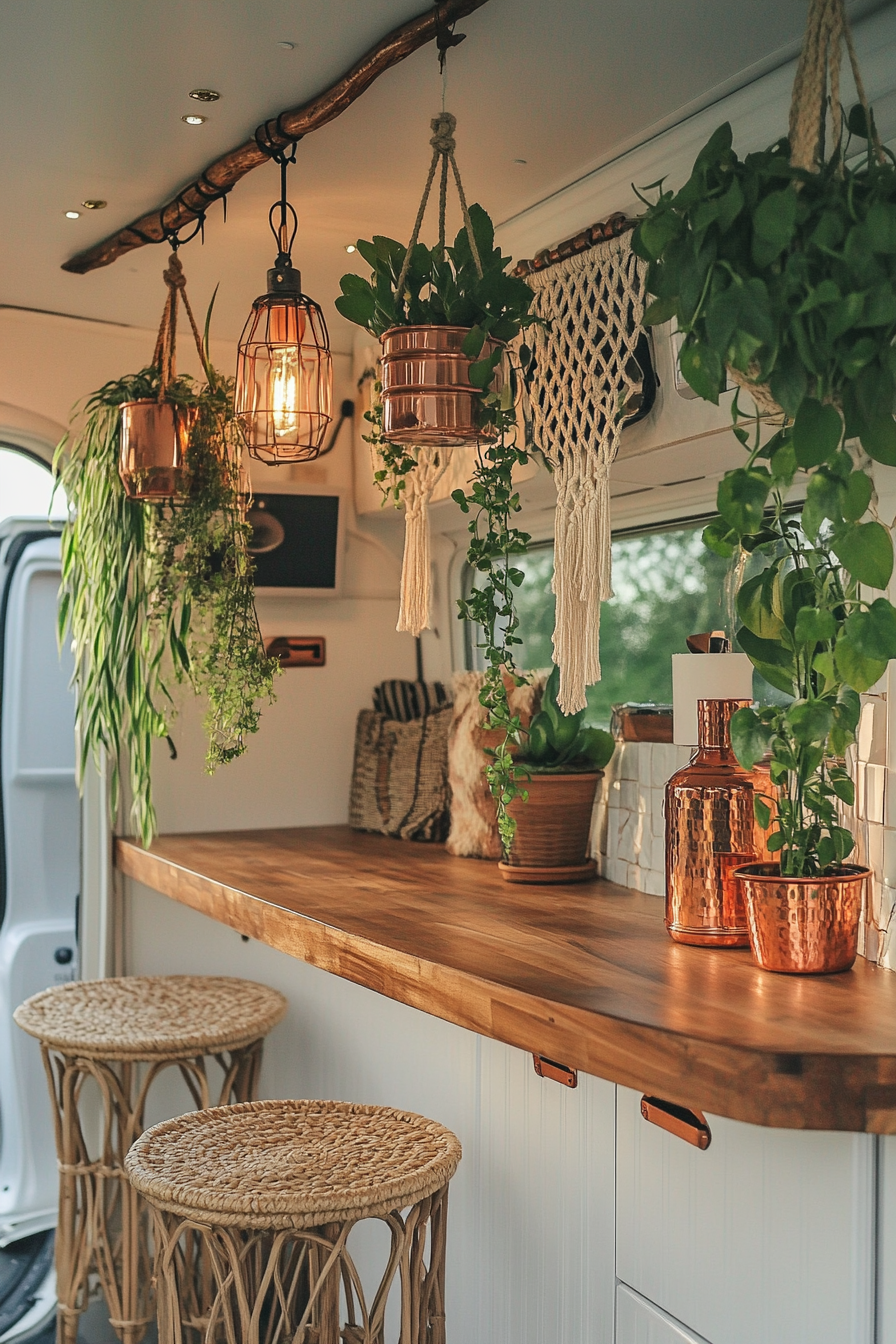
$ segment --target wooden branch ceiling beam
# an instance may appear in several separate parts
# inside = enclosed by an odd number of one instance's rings
[[[425,13],[392,31],[371,49],[333,85],[299,107],[287,110],[259,127],[253,138],[214,161],[175,197],[90,248],[76,254],[62,265],[63,270],[79,275],[109,265],[119,257],[148,243],[162,242],[167,235],[201,218],[212,203],[223,198],[240,179],[271,158],[258,142],[282,149],[339,116],[383,73],[432,40],[452,24],[484,5],[488,0],[442,0]]]

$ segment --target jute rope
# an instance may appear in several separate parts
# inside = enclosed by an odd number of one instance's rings
[[[434,489],[447,468],[448,462],[447,454],[434,447],[422,446],[415,449],[417,466],[406,477],[403,495],[405,515],[405,540],[402,566],[399,615],[396,629],[400,632],[409,632],[416,638],[423,630],[431,627],[431,532],[428,506]]]
[[[397,293],[401,295],[419,235],[437,168],[441,162],[439,213],[439,254],[444,256],[446,244],[446,218],[448,173],[449,163],[452,168],[465,228],[477,274],[481,277],[483,273],[481,261],[454,151],[456,146],[454,136],[457,120],[451,113],[443,112],[431,120],[433,154],[426,182],[409,244],[405,254],[397,286]]]
[[[624,400],[636,387],[635,349],[641,332],[646,266],[631,250],[629,234],[599,244],[526,279],[536,293],[532,311],[548,320],[545,327],[532,327],[535,371],[530,392],[534,439],[553,466],[558,498],[555,525],[555,567],[552,587],[556,600],[553,660],[560,666],[559,704],[567,714],[586,707],[586,686],[600,679],[599,638],[600,603],[612,596],[609,473],[619,445]]]
[[[842,110],[840,100],[840,76],[843,44],[847,50],[860,104],[864,110],[878,159],[884,163],[885,158],[877,132],[873,125],[843,0],[811,0],[805,37],[793,86],[789,123],[789,138],[792,166],[812,172],[818,171],[824,160],[824,135],[829,89],[834,153],[839,149],[842,132]]]
[[[168,288],[168,293],[160,324],[152,364],[160,370],[158,402],[164,402],[169,384],[176,378],[176,334],[179,296],[181,297],[189,320],[200,361],[200,367],[205,368],[206,358],[201,336],[186,291],[186,278],[177,253],[173,251],[170,255],[168,265],[162,276]]]

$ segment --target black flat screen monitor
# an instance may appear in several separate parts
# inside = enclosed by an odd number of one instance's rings
[[[339,496],[322,494],[286,494],[264,493],[255,495],[248,519],[253,531],[250,546],[256,566],[255,583],[257,588],[278,588],[336,590],[338,568]]]

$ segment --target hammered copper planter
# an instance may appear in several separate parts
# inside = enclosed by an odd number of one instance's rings
[[[461,327],[429,325],[392,328],[382,335],[382,395],[384,437],[396,443],[447,448],[461,446],[494,436],[493,429],[479,427],[480,402],[478,393],[469,380],[470,359],[460,348],[470,329]],[[492,388],[499,392],[503,384],[502,372],[499,365]],[[495,348],[492,342],[485,342],[481,358]]]
[[[856,960],[859,924],[865,886],[870,869],[845,864],[838,874],[826,877],[782,878],[776,864],[751,864],[740,868],[736,874],[746,903],[751,948],[758,963],[765,970],[788,974],[825,974],[848,970]]]
[[[508,807],[508,813],[518,822],[510,858],[498,864],[503,880],[518,883],[552,884],[588,880],[596,874],[596,862],[588,856],[593,808],[598,782],[603,772],[580,772],[564,774],[534,774],[522,784],[528,792],[528,801],[516,798]]]
[[[198,413],[196,408],[182,408],[151,398],[121,404],[121,439],[119,472],[127,494],[130,499],[160,502],[182,496],[185,480],[185,463],[190,434]]]

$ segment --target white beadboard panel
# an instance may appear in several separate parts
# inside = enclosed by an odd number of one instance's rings
[[[486,1039],[343,980],[254,941],[244,943],[235,931],[141,886],[129,882],[127,972],[132,974],[181,973],[240,975],[266,983],[286,994],[290,1011],[266,1043],[260,1091],[263,1097],[321,1097],[391,1105],[423,1113],[449,1126],[461,1140],[465,1155],[451,1186],[448,1235],[447,1324],[449,1344],[613,1344],[615,1087],[582,1074],[575,1091],[535,1075],[531,1055]],[[173,1079],[154,1094],[147,1118],[149,1123],[185,1109],[189,1103]],[[358,1262],[366,1283],[382,1248],[375,1236],[362,1236]]]
[[[625,1286],[620,1284],[617,1290],[616,1307],[616,1327],[615,1344],[708,1344],[705,1340],[688,1330],[667,1314]]]
[[[480,1135],[476,1159],[479,1190],[479,1278],[473,1289],[483,1308],[474,1336],[453,1335],[454,1344],[466,1344],[474,1338],[482,1344],[609,1344],[613,1338],[614,1108],[614,1086],[580,1072],[575,1090],[535,1075],[531,1055],[485,1038],[481,1044]],[[501,1283],[500,1294],[489,1290],[488,1283]]]
[[[711,1116],[712,1146],[703,1152],[642,1119],[639,1093],[617,1088],[617,1275],[626,1284],[714,1344],[873,1344],[874,1308],[875,1139],[864,1135],[767,1129]]]
[[[888,1136],[879,1139],[879,1235],[877,1259],[878,1285],[878,1319],[876,1344],[896,1344],[896,1137]]]

